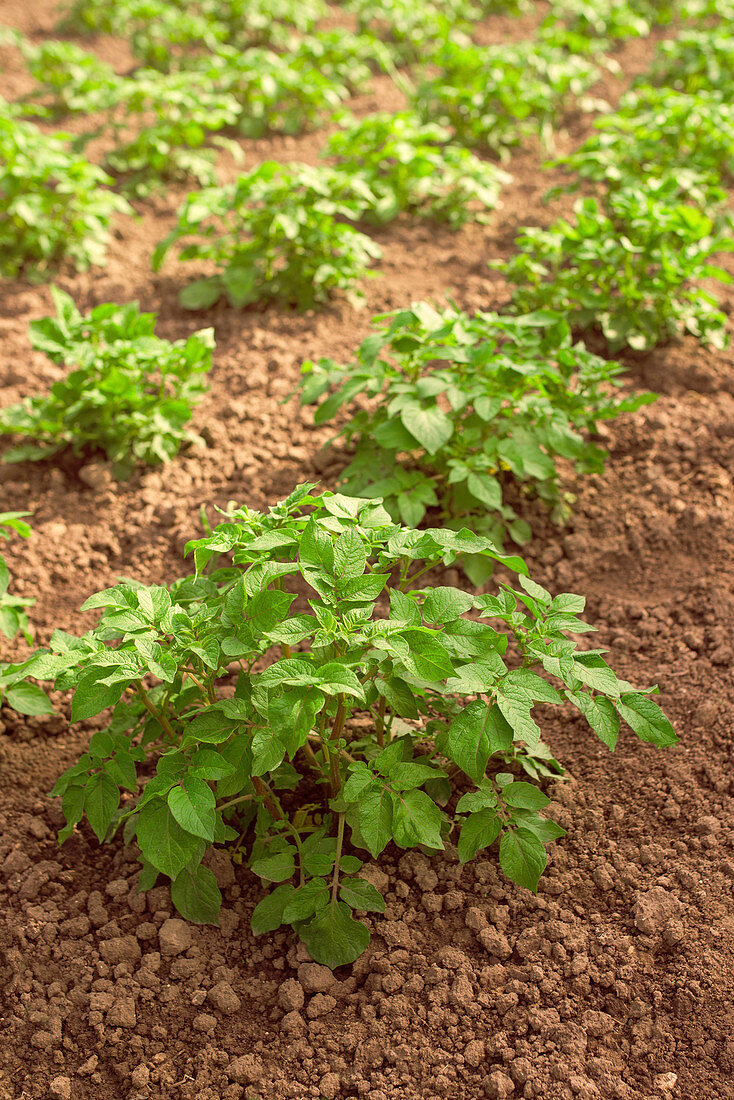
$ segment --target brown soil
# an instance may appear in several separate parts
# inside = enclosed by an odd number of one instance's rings
[[[491,857],[461,868],[453,851],[433,862],[391,848],[370,871],[389,901],[385,918],[371,921],[372,946],[362,960],[334,975],[311,962],[289,934],[253,938],[248,917],[262,894],[253,876],[221,852],[213,864],[226,897],[220,930],[173,922],[167,888],[136,894],[136,858],[118,843],[102,849],[85,827],[58,849],[59,806],[45,797],[55,778],[84,748],[91,726],[69,728],[66,718],[22,719],[5,709],[0,716],[0,907],[0,1100],[143,1100],[424,1099],[502,1097],[718,1100],[734,1096],[734,796],[732,715],[734,358],[687,341],[628,359],[630,386],[656,390],[659,402],[609,426],[607,474],[568,485],[579,497],[572,523],[562,530],[535,516],[538,533],[527,554],[534,576],[553,589],[582,592],[617,671],[641,684],[656,682],[682,741],[661,753],[625,734],[612,756],[575,719],[550,719],[548,741],[573,778],[552,788],[554,816],[569,832],[555,847],[537,897],[506,882]],[[139,220],[119,219],[106,269],[58,279],[84,309],[102,301],[135,299],[160,313],[159,332],[172,339],[213,323],[218,341],[210,393],[195,415],[208,447],[117,485],[102,468],[44,464],[0,467],[0,510],[32,509],[34,537],[10,547],[16,592],[38,598],[32,616],[40,642],[57,626],[78,632],[92,621],[77,611],[86,596],[125,575],[160,583],[181,575],[183,542],[198,532],[198,505],[236,501],[260,508],[305,479],[331,477],[339,467],[318,449],[331,433],[314,429],[294,404],[281,405],[307,356],[349,356],[377,311],[450,291],[463,308],[498,308],[508,293],[485,261],[509,253],[517,226],[552,216],[539,201],[552,176],[539,172],[540,155],[525,151],[509,166],[515,178],[490,226],[458,232],[405,220],[379,234],[386,252],[362,313],[339,302],[315,315],[216,309],[202,318],[180,310],[175,295],[188,273],[171,262],[160,277],[150,275],[149,251],[170,225],[180,194],[139,204]],[[28,347],[28,321],[51,312],[49,290],[20,283],[3,286],[1,403],[48,386],[57,370]],[[248,167],[264,157],[315,159],[322,134],[245,144]],[[5,0],[0,19],[37,35],[52,29],[51,4]],[[632,42],[618,56],[627,77],[646,67],[652,43]],[[25,90],[9,50],[5,94]],[[359,108],[398,105],[382,85]],[[560,147],[576,144],[589,121],[573,119]],[[610,77],[604,92],[614,97],[620,84]]]

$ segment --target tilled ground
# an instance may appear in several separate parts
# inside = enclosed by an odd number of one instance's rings
[[[0,715],[0,1030],[0,1100],[144,1100],[423,1099],[501,1097],[717,1100],[734,1096],[734,736],[732,732],[734,591],[734,358],[688,341],[629,359],[630,386],[658,391],[660,401],[608,427],[609,464],[606,475],[567,485],[579,498],[568,528],[554,528],[531,506],[537,536],[526,553],[534,576],[553,590],[581,591],[616,671],[640,684],[660,683],[661,701],[682,736],[679,746],[660,753],[624,734],[613,756],[574,719],[547,713],[548,742],[572,777],[551,787],[553,815],[569,832],[555,847],[537,898],[505,881],[492,857],[461,867],[453,850],[435,862],[391,848],[369,871],[389,900],[385,917],[371,922],[373,946],[355,965],[331,975],[284,934],[253,938],[248,919],[261,894],[255,878],[222,851],[212,863],[225,896],[221,929],[199,928],[175,919],[165,887],[138,896],[136,857],[117,844],[102,849],[85,828],[58,849],[59,808],[45,797],[57,775],[82,752],[94,723],[69,728],[66,718],[22,719],[5,709]],[[40,642],[57,626],[80,632],[92,620],[77,611],[86,596],[123,575],[164,583],[181,574],[183,541],[197,533],[198,506],[231,500],[264,507],[305,479],[333,480],[340,458],[318,450],[329,436],[292,404],[281,406],[307,356],[349,356],[377,311],[450,291],[463,308],[498,308],[508,292],[485,262],[509,252],[518,225],[552,217],[539,201],[552,177],[539,171],[540,155],[524,152],[509,166],[515,178],[490,226],[454,232],[405,220],[380,233],[386,253],[361,314],[340,303],[317,314],[216,310],[201,318],[174,304],[185,271],[170,262],[161,277],[150,276],[149,252],[170,224],[180,194],[139,205],[140,221],[120,220],[107,269],[58,281],[82,306],[134,297],[160,313],[159,332],[172,339],[214,323],[218,348],[210,393],[195,415],[208,447],[119,485],[98,464],[0,466],[0,510],[32,508],[34,537],[9,551],[16,592],[39,598],[32,614]],[[27,322],[51,311],[48,290],[19,283],[3,288],[1,398],[4,405],[51,383],[56,369],[28,347]],[[264,157],[315,159],[323,134],[245,145],[248,167]],[[39,33],[51,27],[50,5],[0,4],[0,19]],[[627,76],[646,67],[652,46],[637,42],[619,56]],[[587,121],[571,119],[562,146],[577,142]],[[16,95],[24,82],[9,56],[6,78]],[[361,109],[394,104],[387,86]]]

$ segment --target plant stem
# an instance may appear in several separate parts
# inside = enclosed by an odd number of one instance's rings
[[[386,705],[386,700],[384,696],[381,696],[378,708],[378,712],[376,724],[376,729],[377,741],[380,748],[384,747],[384,735],[385,723],[384,721]]]
[[[336,902],[338,889],[339,877],[339,868],[343,845],[344,834],[345,816],[343,812],[338,814],[338,827],[336,855],[333,874],[331,894],[332,904]]]
[[[232,799],[216,807],[217,811],[223,811],[239,803],[251,801],[256,797],[252,794],[245,794]]]
[[[150,699],[140,683],[137,683],[137,692],[143,704],[152,716],[156,719],[172,741],[176,740],[177,736],[166,715],[158,711]]]

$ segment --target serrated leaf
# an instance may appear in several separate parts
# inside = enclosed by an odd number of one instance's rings
[[[550,800],[538,787],[524,781],[514,781],[503,788],[502,795],[503,800],[510,806],[522,809],[538,810],[549,804]]]
[[[442,818],[441,810],[424,791],[414,789],[393,795],[393,835],[397,844],[403,847],[412,847],[416,845],[423,845],[435,849],[443,849],[444,845],[440,829]]]
[[[536,893],[540,877],[547,864],[547,855],[543,844],[535,834],[521,828],[505,830],[500,843],[499,861],[504,874],[513,882]]]
[[[369,946],[370,935],[366,926],[352,917],[349,906],[342,901],[338,901],[329,905],[306,924],[299,928],[299,934],[310,954],[314,960],[333,969],[354,962]]]
[[[176,909],[185,919],[194,923],[218,925],[222,896],[215,877],[211,870],[200,864],[194,868],[185,867],[171,884],[171,898]]]
[[[168,792],[167,799],[168,805],[175,819],[185,831],[210,842],[214,842],[215,810],[215,799],[213,791],[204,780],[187,773],[180,785],[176,785]]]
[[[385,901],[383,897],[373,884],[358,876],[343,880],[340,886],[340,897],[350,908],[366,912],[385,912]]]
[[[461,863],[465,863],[472,859],[478,851],[488,847],[496,840],[502,829],[502,820],[493,808],[484,808],[474,813],[462,824],[457,846],[458,853]]]
[[[644,694],[626,691],[615,705],[620,716],[631,728],[640,739],[660,747],[667,747],[677,743],[678,737],[668,719],[654,701]]]
[[[381,853],[392,838],[393,816],[392,802],[389,790],[381,785],[363,793],[360,798],[358,809],[358,819],[360,831],[369,852],[375,858]]]
[[[204,846],[203,841],[183,830],[174,817],[167,804],[160,801],[151,801],[144,806],[139,815],[137,826],[137,840],[142,853],[149,862],[161,872],[174,880],[186,865],[203,855]]]
[[[84,810],[90,825],[100,843],[104,840],[120,801],[120,794],[117,784],[105,773],[91,775],[86,785],[84,799]]]
[[[253,933],[257,936],[274,931],[283,924],[283,911],[288,901],[295,891],[295,887],[291,884],[286,883],[277,887],[258,903],[251,916],[251,926]]]

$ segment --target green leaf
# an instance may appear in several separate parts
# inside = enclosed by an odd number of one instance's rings
[[[251,917],[251,926],[253,933],[257,936],[276,930],[283,924],[283,911],[288,901],[295,891],[294,885],[286,883],[277,887],[262,899],[255,908]]]
[[[292,877],[295,872],[295,862],[293,848],[288,849],[273,855],[260,858],[250,863],[251,870],[261,878],[275,882],[282,882]]]
[[[472,814],[462,825],[457,847],[461,863],[465,863],[472,859],[478,851],[488,847],[496,840],[502,829],[502,818],[498,816],[496,810],[489,808],[484,808]]]
[[[407,642],[410,649],[410,655],[401,659],[403,664],[419,680],[427,682],[440,682],[453,674],[453,666],[449,653],[438,639],[427,632],[415,630],[405,630],[399,636]]]
[[[375,858],[382,852],[393,836],[393,813],[392,802],[389,790],[381,785],[361,795],[358,808],[358,820],[360,832],[370,854]]]
[[[196,868],[185,867],[171,884],[171,898],[176,909],[185,919],[194,923],[218,925],[222,896],[214,874],[200,863]]]
[[[306,924],[299,928],[299,935],[314,960],[333,969],[354,962],[369,946],[370,935],[366,926],[352,917],[349,906],[342,901],[338,901],[329,905]]]
[[[401,412],[401,419],[404,426],[429,454],[433,455],[437,452],[446,444],[453,434],[454,426],[451,420],[435,404],[424,408],[416,402],[408,402]]]
[[[522,781],[515,781],[502,788],[502,799],[510,806],[522,809],[538,810],[549,804],[550,800],[541,790],[532,784]]]
[[[221,710],[211,707],[201,712],[185,725],[185,745],[193,742],[220,743],[226,740],[236,730],[236,722],[226,716]]]
[[[428,781],[439,777],[443,774],[436,768],[431,766],[413,762],[404,762],[400,761],[390,768],[388,775],[390,785],[394,790],[401,791],[413,789],[421,786]]]
[[[84,810],[91,827],[100,843],[104,840],[120,801],[120,794],[116,783],[105,773],[91,775],[85,787]]]
[[[156,800],[147,803],[140,812],[137,825],[137,840],[142,853],[148,861],[161,872],[174,880],[185,867],[203,853],[203,844],[201,840],[183,830],[175,819],[167,804]]]
[[[127,686],[126,682],[118,682],[111,685],[103,684],[99,682],[101,678],[106,676],[109,670],[101,668],[94,668],[89,672],[84,674],[80,679],[77,685],[72,702],[71,717],[72,722],[83,721],[98,714],[107,708],[116,704],[120,699]]]
[[[185,831],[210,842],[214,842],[215,808],[215,797],[211,788],[204,780],[187,773],[180,785],[174,786],[168,793],[167,799],[170,810],[178,823]]]
[[[604,744],[611,750],[615,750],[620,728],[620,721],[612,702],[604,696],[592,696],[584,692],[568,692],[569,699],[573,702],[583,714],[590,726]]]
[[[416,789],[393,795],[393,833],[396,843],[404,848],[422,844],[434,849],[444,849],[444,844],[441,835],[442,814],[439,808],[425,792]]]
[[[221,281],[218,277],[198,279],[182,289],[179,294],[179,302],[182,307],[189,310],[204,310],[209,308],[221,297],[223,290]]]
[[[447,738],[447,749],[450,757],[474,782],[479,783],[484,775],[489,758],[493,751],[491,738],[492,708],[484,702],[478,700],[468,704],[459,714],[449,728]]]
[[[367,555],[363,541],[354,529],[349,529],[336,540],[333,547],[334,569],[335,576],[343,581],[351,580],[363,576],[366,567]]]
[[[340,885],[340,897],[350,908],[366,912],[385,912],[385,900],[376,888],[367,880],[357,876],[346,879]]]
[[[421,612],[425,623],[442,624],[453,621],[471,609],[473,605],[473,598],[465,592],[451,587],[438,587],[428,591],[421,605]]]
[[[314,674],[318,679],[319,688],[328,694],[333,695],[344,693],[364,701],[364,690],[357,677],[353,671],[335,660],[313,670]]]
[[[232,775],[235,771],[235,766],[224,758],[219,752],[207,749],[199,749],[191,758],[189,769],[189,774],[201,779],[213,781],[219,780]]]
[[[295,890],[286,903],[282,915],[283,923],[292,924],[310,917],[329,903],[329,893],[325,879],[318,877],[312,879]]]
[[[677,743],[678,737],[670,722],[655,702],[646,695],[634,692],[625,692],[620,697],[620,701],[614,703],[619,714],[641,740],[652,743],[658,747],[667,747]]]
[[[35,716],[55,713],[52,704],[43,690],[36,685],[26,682],[20,682],[6,689],[5,696],[5,702],[16,711],[21,714]]]
[[[522,828],[508,830],[504,831],[500,845],[499,859],[502,870],[509,879],[517,884],[537,893],[538,882],[547,862],[547,855],[543,844],[535,834]]]

